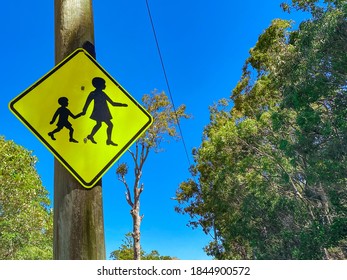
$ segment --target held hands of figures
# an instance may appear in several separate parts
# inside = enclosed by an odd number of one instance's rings
[[[82,112],[78,114],[74,117],[77,118],[78,118],[85,115],[85,112]]]
[[[82,112],[80,113],[76,115],[75,115],[74,119],[76,119],[80,117],[85,115],[87,113],[84,112]],[[124,107],[128,107],[128,104],[122,104],[119,106]],[[50,124],[53,124],[54,122],[55,121],[51,121]]]

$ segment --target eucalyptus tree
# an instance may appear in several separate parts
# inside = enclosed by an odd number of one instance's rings
[[[206,248],[207,253],[219,259],[233,258],[250,259],[298,259],[345,258],[347,237],[346,200],[346,119],[346,45],[347,40],[346,15],[346,3],[342,1],[326,1],[326,6],[318,6],[316,1],[292,1],[292,5],[284,5],[285,9],[303,9],[312,13],[312,18],[301,23],[298,30],[292,31],[290,21],[275,19],[259,38],[243,68],[241,79],[234,89],[230,99],[226,99],[211,107],[211,122],[205,129],[203,142],[195,152],[195,164],[191,169],[193,177],[182,183],[177,191],[178,212],[190,214],[192,226],[200,226],[215,238]]]
[[[144,216],[140,214],[140,197],[144,189],[144,185],[141,181],[142,173],[144,165],[151,151],[157,153],[163,151],[161,143],[169,141],[170,138],[179,140],[180,136],[177,130],[177,126],[180,119],[190,117],[185,112],[185,105],[181,105],[176,110],[164,92],[159,93],[155,90],[150,94],[145,94],[142,98],[142,103],[146,109],[152,116],[154,120],[153,123],[145,133],[135,143],[133,149],[130,149],[129,152],[133,161],[134,177],[130,184],[126,178],[129,170],[129,165],[126,163],[121,163],[118,167],[116,171],[119,180],[124,184],[126,191],[126,200],[131,209],[130,213],[133,221],[133,231],[132,231],[134,259],[138,260],[141,259],[140,230],[141,222]]]

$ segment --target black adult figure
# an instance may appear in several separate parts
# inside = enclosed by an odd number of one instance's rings
[[[92,84],[96,89],[90,93],[87,99],[81,114],[85,115],[89,105],[94,100],[94,107],[90,118],[96,121],[96,125],[93,128],[91,134],[86,137],[85,141],[90,140],[92,143],[97,144],[95,140],[94,141],[94,136],[101,126],[103,121],[107,126],[107,139],[106,144],[116,146],[118,145],[111,140],[112,134],[113,125],[111,121],[112,116],[108,107],[109,102],[112,106],[127,107],[128,105],[126,104],[114,102],[111,100],[103,90],[107,87],[104,79],[99,77],[92,78]]]
[[[52,140],[57,140],[54,136],[54,134],[60,131],[64,127],[68,129],[69,131],[69,137],[70,137],[69,141],[74,143],[78,143],[78,141],[73,138],[73,134],[74,130],[72,127],[72,125],[68,120],[69,116],[70,116],[75,119],[81,116],[83,114],[73,115],[71,112],[67,107],[68,105],[68,98],[64,97],[60,97],[57,102],[62,106],[57,109],[50,123],[51,124],[55,123],[54,122],[58,116],[57,128],[51,132],[48,133]]]

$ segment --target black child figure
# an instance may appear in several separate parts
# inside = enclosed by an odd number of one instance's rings
[[[89,140],[96,145],[96,141],[94,140],[94,136],[101,126],[103,121],[107,126],[107,139],[106,144],[116,146],[118,145],[111,140],[112,134],[113,125],[111,121],[112,116],[108,107],[109,102],[112,106],[127,107],[128,105],[126,104],[114,102],[109,98],[103,90],[107,87],[104,79],[99,77],[92,78],[92,84],[96,89],[90,93],[83,108],[82,115],[86,114],[88,107],[93,100],[94,102],[94,107],[90,118],[96,121],[96,125],[93,128],[90,134],[86,137],[85,141]]]
[[[51,132],[48,133],[52,140],[57,140],[54,138],[54,134],[58,132],[63,128],[66,127],[69,131],[69,137],[70,137],[69,141],[74,143],[78,143],[78,141],[73,138],[73,134],[74,130],[71,124],[68,120],[69,116],[70,116],[74,119],[75,119],[81,116],[83,114],[73,115],[71,112],[67,107],[68,105],[68,98],[64,97],[60,97],[57,102],[62,106],[57,109],[57,110],[54,115],[50,124],[54,123],[57,117],[59,117],[57,124],[57,128]]]

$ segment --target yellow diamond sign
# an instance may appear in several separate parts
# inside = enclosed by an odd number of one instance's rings
[[[112,165],[141,135],[152,124],[152,118],[146,110],[83,49],[78,49],[69,56],[33,85],[9,103],[10,109],[38,138],[85,188],[91,188]]]

